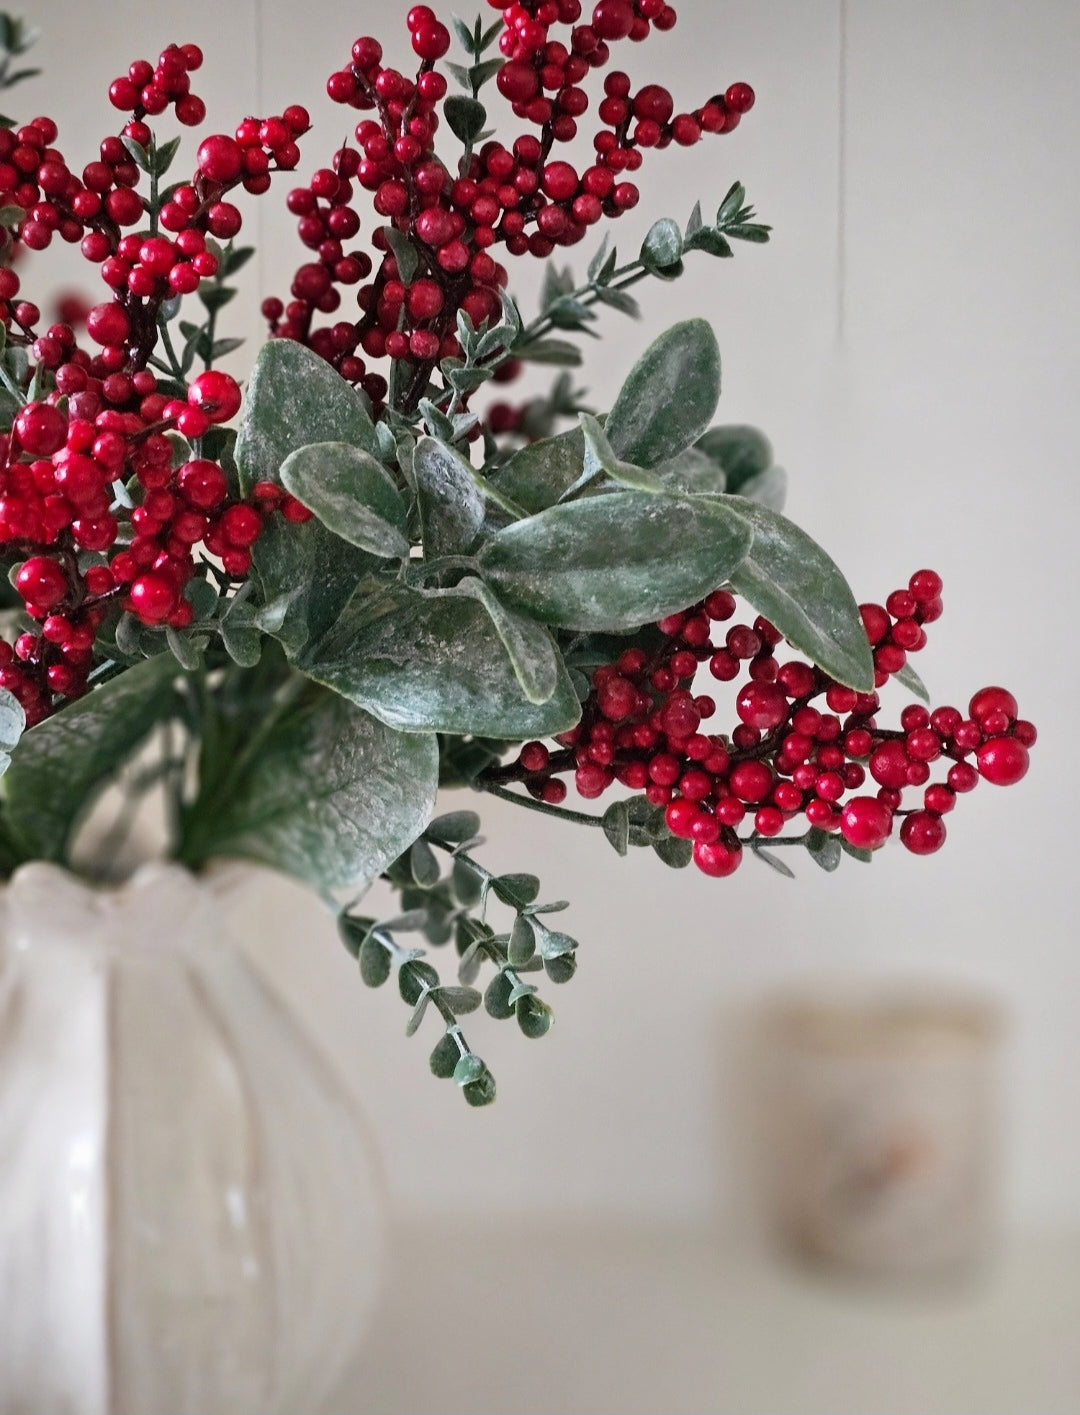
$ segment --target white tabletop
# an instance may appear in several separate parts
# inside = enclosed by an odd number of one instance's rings
[[[751,1251],[750,1245],[705,1232],[531,1225],[524,1219],[515,1227],[400,1225],[384,1300],[369,1334],[361,1370],[335,1409],[355,1415],[487,1415],[703,1412],[775,1415],[962,1415],[1075,1415],[1080,1408],[1080,1235],[1017,1235],[982,1275],[958,1287],[898,1290],[831,1280]]]

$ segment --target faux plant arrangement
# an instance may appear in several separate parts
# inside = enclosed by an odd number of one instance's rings
[[[171,856],[195,869],[220,856],[243,856],[294,874],[328,897],[386,878],[402,897],[399,916],[381,921],[345,908],[338,927],[370,986],[396,975],[413,1033],[430,1014],[442,1028],[430,1065],[478,1105],[494,1099],[494,1078],[466,1040],[460,1017],[481,1008],[539,1038],[552,1022],[536,983],[566,983],[576,970],[576,941],[554,927],[534,874],[493,875],[480,861],[479,817],[467,808],[433,819],[437,788],[471,788],[600,831],[621,854],[642,846],[668,866],[730,876],[748,855],[790,875],[775,847],[800,848],[829,871],[847,855],[864,862],[894,834],[916,856],[938,850],[958,795],[1022,778],[1036,734],[1005,688],[982,688],[963,710],[910,704],[894,726],[881,722],[878,692],[892,678],[927,701],[909,661],[942,611],[940,576],[924,568],[879,603],[859,604],[831,557],[781,513],[786,480],[756,429],[714,425],[720,390],[720,350],[703,320],[675,325],[642,354],[605,417],[562,371],[546,397],[490,399],[530,364],[576,366],[598,307],[636,315],[632,286],[732,256],[733,243],[768,240],[736,182],[711,218],[658,219],[631,260],[598,239],[579,279],[555,262],[531,320],[510,295],[509,258],[548,258],[638,205],[637,173],[653,150],[733,132],[755,101],[745,82],[680,113],[670,92],[614,68],[614,53],[677,23],[665,0],[600,0],[586,17],[578,0],[523,0],[486,23],[444,25],[426,5],[405,14],[416,73],[392,67],[375,38],[360,37],[326,86],[332,101],[358,113],[353,140],[320,154],[307,109],[294,105],[202,138],[191,177],[164,123],[200,126],[206,109],[191,87],[204,56],[190,43],[135,62],[108,89],[120,129],[81,170],[68,164],[47,116],[0,130],[1,382],[0,544],[14,589],[10,641],[0,642],[0,734],[4,757],[0,860],[6,875],[30,859],[73,864],[77,829],[101,791],[125,773],[131,790],[165,793]],[[270,332],[243,387],[214,365],[238,346],[218,328],[249,250],[238,246],[244,195],[284,201],[305,252],[286,300],[263,301]],[[28,298],[56,240],[78,243],[108,290],[80,327],[50,324]],[[0,15],[4,82],[29,39],[18,21]],[[412,941],[416,936],[454,956],[451,982]],[[605,812],[567,808],[568,781],[585,801],[615,795]]]

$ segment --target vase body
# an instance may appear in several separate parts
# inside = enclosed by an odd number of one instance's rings
[[[31,865],[17,872],[0,899],[0,1415],[230,1415],[317,1411],[336,1389],[350,1364],[377,1289],[385,1219],[380,1176],[361,1117],[325,1062],[222,932],[223,906],[216,887],[174,866],[151,865],[118,889],[94,890],[52,865]]]

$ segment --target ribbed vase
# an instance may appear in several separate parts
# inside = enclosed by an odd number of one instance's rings
[[[0,1415],[299,1415],[324,1408],[352,1362],[379,1284],[386,1213],[377,1164],[361,1115],[325,1062],[222,931],[223,907],[216,887],[173,865],[150,865],[120,888],[92,889],[56,866],[24,866],[0,893]]]

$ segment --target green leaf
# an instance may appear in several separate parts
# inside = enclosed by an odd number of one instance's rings
[[[756,428],[743,425],[726,425],[712,428],[696,441],[697,448],[720,466],[725,474],[727,491],[738,494],[745,483],[769,469],[773,463],[773,450],[767,438]]]
[[[577,970],[577,959],[573,953],[568,953],[559,956],[544,960],[543,967],[548,978],[553,984],[560,985],[570,982]]]
[[[909,691],[915,693],[924,703],[929,704],[930,700],[929,692],[919,674],[911,667],[909,662],[892,677]]]
[[[824,871],[831,873],[839,867],[843,852],[840,840],[837,836],[826,832],[814,826],[808,833],[806,847],[812,858]]]
[[[653,343],[631,371],[605,424],[606,435],[619,458],[649,468],[677,454],[692,444],[706,429],[715,412],[720,394],[720,353],[713,331],[704,320],[695,319],[674,326]]]
[[[405,234],[392,225],[387,225],[381,229],[397,263],[399,279],[407,285],[411,283],[420,265],[420,253]]]
[[[685,243],[685,251],[692,251],[699,250],[718,258],[730,258],[733,254],[730,244],[719,231],[711,227],[702,227],[691,234],[688,233]]]
[[[375,878],[420,835],[431,816],[437,783],[439,749],[432,735],[398,733],[335,694],[308,686],[300,699],[260,725],[257,752],[241,752],[214,797],[213,810],[200,813],[196,852],[200,861],[220,855],[234,855],[265,863],[304,880],[321,890],[363,886]]]
[[[508,496],[528,513],[533,514],[554,505],[578,478],[583,470],[585,448],[584,437],[580,427],[567,432],[529,444],[513,454],[503,465],[489,474],[489,480],[499,491]]]
[[[582,476],[579,480],[579,485],[584,485],[603,474],[629,488],[651,492],[665,490],[663,481],[653,474],[617,458],[598,420],[590,414],[580,413],[579,420],[585,441],[585,453]]]
[[[869,864],[873,862],[874,856],[874,852],[865,848],[855,846],[841,836],[840,842],[843,852],[861,863]]]
[[[536,953],[536,939],[533,927],[528,918],[520,914],[515,920],[507,948],[507,959],[512,966],[519,967],[529,962]]]
[[[444,102],[443,111],[450,129],[461,142],[468,145],[478,136],[483,129],[487,119],[486,109],[481,103],[472,98],[461,95],[451,95]]]
[[[484,1003],[487,1013],[496,1020],[508,1020],[514,1013],[514,1006],[509,1000],[512,989],[512,985],[505,973],[499,972],[492,978],[485,991]]]
[[[836,680],[862,691],[872,691],[874,683],[873,657],[855,598],[837,565],[811,537],[780,514],[740,497],[717,498],[715,504],[732,508],[739,518],[753,527],[753,543],[745,559],[728,577],[736,590],[773,623],[788,640]]]
[[[124,136],[121,141],[129,156],[142,171],[148,174],[151,170],[151,166],[148,152],[144,146],[132,138]]]
[[[410,551],[406,534],[407,510],[391,477],[370,453],[341,441],[310,444],[290,454],[280,468],[281,485],[313,512],[327,529],[352,545],[382,558],[404,558]]]
[[[440,876],[440,867],[434,852],[424,839],[415,840],[409,851],[409,865],[412,876],[417,885],[427,889],[437,884]]]
[[[375,988],[384,984],[388,979],[392,970],[392,962],[390,953],[373,935],[369,935],[361,944],[358,961],[362,980],[369,987]]]
[[[481,824],[480,817],[473,811],[455,811],[438,816],[429,824],[425,832],[428,839],[453,844],[470,839],[478,834]]]
[[[515,349],[515,356],[525,361],[540,364],[567,367],[580,367],[584,361],[579,347],[566,340],[545,338],[533,340]]]
[[[599,302],[618,311],[623,314],[635,319],[640,318],[641,310],[638,301],[626,291],[611,287],[598,287],[596,293]]]
[[[538,705],[547,703],[559,687],[562,664],[557,647],[549,631],[543,626],[509,609],[484,582],[474,577],[466,577],[455,586],[456,593],[470,595],[484,606],[501,641],[522,691],[529,702]]]
[[[652,847],[657,856],[669,867],[679,869],[686,868],[691,863],[693,855],[693,843],[689,840],[668,836],[654,842]]]
[[[581,714],[577,698],[562,662],[556,658],[556,687],[542,706],[527,701],[497,628],[485,606],[467,590],[417,590],[400,583],[349,605],[330,631],[296,660],[303,671],[389,724],[407,731],[433,731],[520,740],[569,730]]]
[[[485,517],[484,501],[477,487],[471,465],[453,449],[435,438],[424,436],[418,440],[413,457],[413,468],[425,553],[427,557],[467,554],[473,547]]]
[[[657,465],[652,471],[666,490],[691,494],[715,495],[726,490],[726,476],[721,465],[696,447],[690,447]]]
[[[687,498],[637,491],[620,491],[554,507],[500,530],[478,555],[482,571],[504,600],[543,622],[563,627],[614,631],[635,628],[694,603],[729,578],[751,547],[752,525],[712,498]]]
[[[62,861],[71,833],[98,789],[107,784],[124,761],[131,756],[153,728],[168,718],[176,679],[182,675],[171,653],[162,653],[131,668],[24,732],[3,782],[7,823],[31,858]],[[4,731],[9,737],[16,723],[9,708]]]
[[[197,671],[203,663],[203,649],[207,642],[205,638],[197,639],[186,633],[181,633],[171,626],[166,626],[166,641],[170,650],[181,667],[189,671]]]
[[[260,480],[279,481],[280,468],[291,453],[317,442],[344,442],[375,455],[377,450],[375,431],[362,399],[324,360],[293,340],[270,340],[259,353],[247,390],[235,452],[244,495]],[[271,516],[253,550],[253,562],[266,602],[300,587],[278,635],[288,651],[293,653],[309,639],[317,639],[330,628],[361,579],[379,563],[360,549],[345,544],[316,519],[299,526]]]
[[[25,713],[17,698],[7,689],[0,689],[0,748],[10,752],[18,745],[26,726]]]
[[[786,863],[773,853],[754,844],[751,848],[753,855],[783,877],[790,879],[796,879],[795,874]]]
[[[524,873],[514,873],[496,877],[492,882],[492,888],[498,899],[510,907],[520,910],[531,904],[538,898],[541,886],[539,878],[533,875]]]
[[[577,941],[568,935],[539,926],[540,937],[539,944],[540,953],[543,959],[548,960],[574,953],[577,948]]]
[[[717,212],[717,225],[723,225],[735,218],[742,208],[746,194],[744,185],[740,182],[735,182],[728,190]]]
[[[223,645],[230,658],[241,667],[252,668],[259,663],[262,655],[263,643],[260,633],[249,626],[230,623],[227,619],[218,625]]]
[[[475,1080],[463,1086],[463,1094],[468,1104],[474,1107],[482,1107],[492,1103],[496,1098],[496,1085],[494,1077],[485,1066],[480,1076]]]
[[[779,513],[783,509],[787,498],[788,480],[787,473],[779,466],[772,466],[763,472],[743,482],[737,494]]]
[[[540,1039],[550,1031],[554,1018],[551,1008],[538,997],[530,995],[520,999],[516,1004],[516,1013],[518,1024],[523,1034],[530,1039]]]
[[[433,1075],[441,1079],[451,1079],[461,1055],[455,1036],[446,1032],[436,1045],[429,1057],[429,1065]]]
[[[602,828],[608,841],[620,856],[626,856],[629,848],[630,830],[629,808],[625,799],[613,803],[604,813]]]
[[[455,1067],[453,1074],[454,1081],[460,1086],[465,1086],[478,1080],[484,1073],[486,1069],[482,1059],[471,1052],[461,1056]]]
[[[469,1014],[478,1009],[482,1002],[482,995],[476,989],[469,987],[442,986],[438,990],[441,999],[456,1016]]]
[[[647,268],[663,270],[675,265],[682,257],[684,245],[682,233],[677,223],[669,218],[663,218],[654,223],[645,236],[640,253],[640,260]]]

